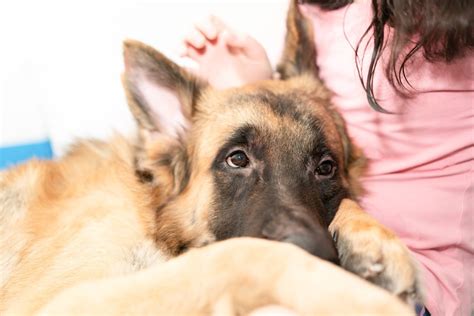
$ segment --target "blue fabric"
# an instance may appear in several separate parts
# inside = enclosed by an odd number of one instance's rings
[[[0,169],[4,169],[11,166],[35,157],[41,159],[49,159],[53,157],[51,144],[49,140],[45,140],[43,141],[19,145],[8,146],[0,147]]]

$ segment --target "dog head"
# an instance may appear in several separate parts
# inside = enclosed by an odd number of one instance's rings
[[[219,92],[185,71],[154,49],[136,41],[127,41],[124,46],[125,70],[123,81],[130,108],[137,121],[140,133],[136,153],[136,171],[142,182],[153,188],[157,209],[157,242],[162,243],[174,256],[189,247],[200,246],[212,241],[241,236],[251,236],[294,243],[317,256],[337,262],[337,253],[327,229],[342,199],[352,195],[353,180],[349,171],[354,160],[354,154],[340,118],[330,105],[328,92],[317,78],[308,71],[315,65],[304,65],[296,58],[287,57],[297,67],[285,67],[292,70],[292,74],[283,74],[286,80],[271,80]],[[286,55],[294,53],[287,49]]]

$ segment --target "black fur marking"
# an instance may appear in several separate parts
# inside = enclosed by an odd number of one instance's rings
[[[189,244],[187,243],[182,243],[178,246],[177,250],[177,254],[182,254],[189,250]]]
[[[322,131],[323,127],[323,123],[311,113],[307,111],[306,105],[309,101],[304,97],[299,95],[296,91],[292,93],[278,94],[266,89],[261,89],[256,93],[231,97],[229,101],[231,103],[255,103],[262,104],[272,110],[275,115],[282,117],[286,117],[294,120],[297,125],[303,126],[310,130],[318,141],[325,141]],[[311,99],[318,101],[317,97]]]
[[[136,169],[135,172],[136,175],[141,183],[152,183],[154,180],[154,176],[152,172],[150,170],[144,169],[138,170],[140,169]]]
[[[320,181],[313,174],[322,156],[329,155],[336,161],[338,160],[328,147],[319,120],[310,113],[304,111],[304,107],[299,105],[299,97],[283,96],[264,90],[255,94],[238,97],[232,101],[259,103],[269,107],[276,115],[291,118],[297,125],[304,126],[297,135],[284,130],[277,131],[261,126],[244,125],[237,129],[220,149],[211,167],[215,186],[214,207],[218,213],[211,222],[211,229],[218,240],[241,236],[251,236],[292,242],[317,255],[333,261],[337,259],[337,254],[327,229],[343,197],[347,196],[347,192],[343,189],[341,176],[337,171],[334,177]],[[245,150],[251,161],[249,167],[236,169],[229,168],[225,161],[228,154],[237,148]]]

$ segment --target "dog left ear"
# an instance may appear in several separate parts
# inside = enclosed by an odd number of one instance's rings
[[[136,173],[140,181],[160,188],[160,195],[169,195],[180,191],[185,187],[189,174],[189,165],[187,155],[185,139],[186,130],[190,127],[196,108],[197,100],[207,85],[193,76],[151,47],[137,41],[125,41],[124,47],[125,71],[122,78],[130,110],[138,123],[140,137],[136,145],[134,154]]]
[[[205,85],[196,78],[151,47],[137,41],[128,40],[124,42],[125,72],[123,76],[123,82],[130,109],[140,128],[173,138],[178,138],[189,126],[195,110],[195,103]]]

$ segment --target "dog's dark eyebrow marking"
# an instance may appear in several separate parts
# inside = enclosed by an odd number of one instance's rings
[[[251,103],[257,102],[266,106],[277,116],[291,118],[295,123],[308,129],[316,136],[315,139],[317,143],[325,140],[323,122],[310,111],[305,111],[305,107],[304,103],[308,101],[296,92],[277,94],[272,91],[265,89],[260,89],[258,92],[250,94],[237,96],[235,98],[231,98],[231,101],[242,103],[246,102]]]
[[[255,103],[257,102],[263,104],[272,110],[277,116],[284,117],[289,117],[299,124],[309,127],[313,129],[319,130],[318,126],[320,123],[315,117],[308,112],[302,111],[300,104],[304,103],[301,96],[298,95],[297,92],[293,92],[281,94],[277,94],[267,89],[261,89],[254,93],[245,95],[238,95],[230,98],[229,102],[242,103]]]
[[[250,125],[244,125],[234,131],[223,147],[242,146],[247,145],[254,140],[256,132],[256,128],[254,126]]]
[[[270,107],[274,113],[280,116],[285,116],[293,118],[296,121],[301,121],[304,115],[295,106],[299,99],[295,94],[285,95],[277,95],[270,91],[264,90],[256,95],[260,101],[270,106]]]
[[[229,151],[232,147],[243,146],[248,146],[253,139],[255,134],[255,127],[250,125],[243,125],[233,132],[222,147],[221,147],[219,155],[217,155],[216,160],[221,160],[225,157],[220,157],[228,153],[225,151]]]

